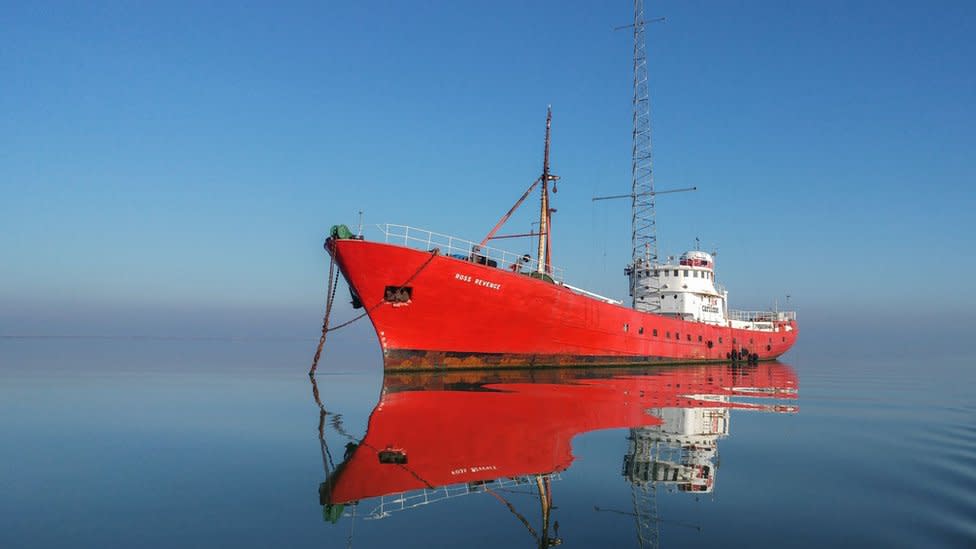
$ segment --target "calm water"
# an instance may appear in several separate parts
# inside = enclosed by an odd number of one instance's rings
[[[551,371],[504,375],[382,376],[374,343],[328,356],[317,381],[318,398],[305,372],[314,341],[0,340],[0,547],[109,546],[404,547],[534,547],[558,541],[567,546],[825,546],[976,547],[976,422],[972,370],[968,361],[819,359],[802,353],[786,362],[747,367]]]

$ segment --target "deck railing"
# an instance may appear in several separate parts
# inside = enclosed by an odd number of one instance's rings
[[[415,508],[445,500],[476,493],[483,493],[489,490],[511,490],[521,487],[536,487],[535,475],[496,479],[486,482],[463,483],[433,488],[424,488],[406,492],[396,493],[380,496],[376,499],[376,505],[363,517],[367,520],[383,519],[389,516],[394,512]],[[551,473],[538,476],[552,480],[561,480],[560,473]]]
[[[768,322],[796,320],[796,311],[750,311],[728,310],[728,318],[732,320],[754,322]]]
[[[487,246],[481,246],[477,243],[456,237],[404,225],[388,224],[379,224],[375,226],[384,234],[386,243],[397,244],[426,251],[438,248],[441,254],[467,261],[490,265],[489,261],[494,262],[496,267],[509,270],[512,265],[519,265],[519,271],[535,271],[538,266],[538,258],[534,258],[525,263],[521,262],[523,255]],[[563,270],[549,265],[549,275],[557,282],[563,282]]]

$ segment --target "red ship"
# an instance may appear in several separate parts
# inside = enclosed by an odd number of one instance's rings
[[[695,249],[672,261],[658,261],[654,208],[656,195],[685,189],[655,192],[651,165],[650,122],[641,2],[635,3],[634,132],[631,194],[606,197],[632,199],[632,260],[625,270],[629,280],[630,306],[568,284],[551,262],[552,250],[550,191],[555,192],[558,177],[550,173],[551,108],[547,116],[543,172],[480,243],[400,225],[382,225],[383,241],[368,241],[342,225],[333,227],[325,246],[352,290],[354,306],[365,307],[381,344],[386,369],[527,366],[581,364],[597,365],[737,361],[753,362],[777,358],[793,346],[798,332],[794,312],[728,310],[728,292],[715,282],[714,255]],[[497,235],[499,229],[538,185],[540,192],[538,230],[527,234]],[[537,237],[536,256],[510,253],[487,246],[492,240],[511,237]],[[330,305],[338,274],[330,278]]]
[[[515,484],[538,486],[546,517],[552,496],[550,482],[573,464],[572,439],[579,434],[603,429],[630,428],[628,451],[623,457],[622,476],[636,488],[664,482],[686,492],[712,492],[716,477],[718,440],[729,435],[730,409],[795,413],[797,406],[776,402],[764,404],[757,399],[795,400],[799,381],[791,367],[774,362],[755,365],[712,365],[665,367],[648,374],[646,369],[588,369],[513,370],[411,373],[386,373],[379,402],[372,411],[365,436],[360,441],[337,429],[351,439],[341,463],[333,464],[325,457],[326,480],[320,487],[320,501],[329,520],[338,520],[344,506],[374,499],[360,515],[378,519],[396,511],[460,495],[492,491]],[[320,406],[320,435],[324,442],[325,408]],[[325,445],[322,456],[335,455]]]
[[[689,252],[676,265],[658,265],[645,271],[665,282],[660,292],[663,312],[650,312],[628,307],[569,285],[549,275],[541,277],[496,266],[498,260],[513,255],[483,247],[463,258],[451,253],[472,243],[406,227],[386,226],[388,239],[402,239],[400,245],[357,238],[342,238],[339,231],[325,243],[353,293],[354,304],[365,307],[379,339],[386,369],[446,367],[643,364],[765,360],[779,357],[794,344],[798,332],[794,314],[785,312],[726,313],[726,294],[715,287],[712,263],[705,252]],[[409,246],[420,242],[424,250]]]

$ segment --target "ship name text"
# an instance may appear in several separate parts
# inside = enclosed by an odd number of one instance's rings
[[[492,282],[460,273],[455,273],[455,279],[463,282],[470,283],[487,288],[495,290],[500,290],[502,286],[501,284]]]
[[[496,465],[478,465],[480,466],[464,467],[452,470],[451,473],[452,476],[467,473],[475,473],[487,471],[494,471],[498,469]]]

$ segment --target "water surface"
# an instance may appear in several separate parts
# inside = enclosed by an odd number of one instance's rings
[[[317,379],[317,399],[305,370],[314,341],[284,341],[73,339],[0,339],[0,547],[109,546],[388,547],[392,542],[403,546],[536,547],[557,541],[567,546],[812,546],[833,545],[970,547],[976,545],[976,407],[970,393],[974,376],[965,361],[849,360],[797,356],[788,361],[734,369],[726,366],[625,370],[558,370],[487,375],[471,372],[442,375],[384,377],[373,347],[328,357]]]

